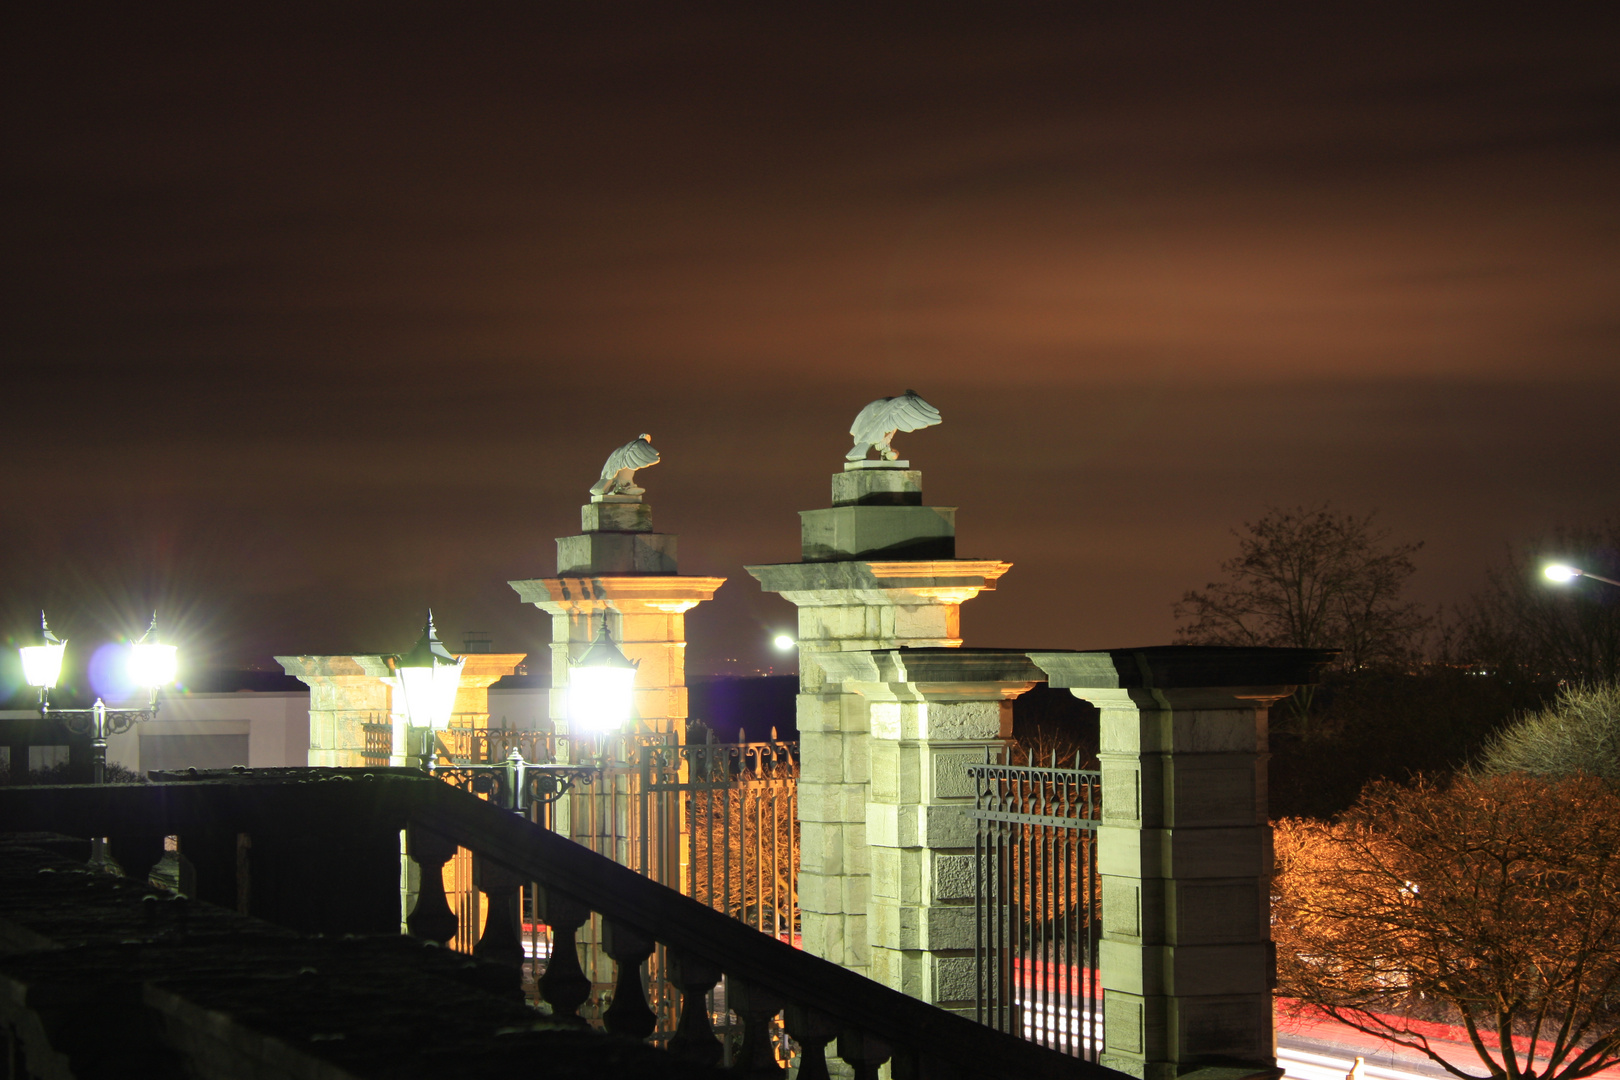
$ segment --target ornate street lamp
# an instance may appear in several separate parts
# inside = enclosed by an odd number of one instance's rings
[[[465,660],[451,655],[438,637],[430,609],[422,637],[409,653],[392,658],[396,686],[400,691],[408,728],[421,739],[420,763],[424,771],[433,772],[435,732],[448,729]]]
[[[49,630],[45,614],[41,611],[41,627],[42,643],[20,647],[20,652],[25,680],[29,685],[38,688],[39,699],[42,709],[46,706],[48,691],[56,686],[64,658],[66,643]]]
[[[408,728],[421,738],[419,760],[422,771],[480,795],[516,813],[524,814],[531,803],[549,804],[557,800],[577,783],[589,783],[601,770],[594,766],[529,763],[516,746],[500,764],[438,764],[434,746],[435,732],[448,729],[465,660],[451,655],[437,635],[431,612],[422,637],[409,653],[392,658],[396,684],[402,697]]]
[[[571,663],[569,671],[569,716],[576,730],[588,732],[598,737],[623,728],[632,717],[634,684],[638,664],[625,657],[612,639],[604,612],[601,633],[579,661]]]
[[[1615,586],[1620,586],[1620,581],[1612,579],[1571,566],[1564,564],[1551,564],[1544,568],[1544,575],[1551,580],[1560,583],[1567,583],[1581,577],[1591,578]]]
[[[59,716],[70,733],[90,736],[93,750],[93,782],[104,783],[107,741],[110,736],[126,732],[135,724],[153,719],[159,711],[161,688],[174,682],[177,671],[177,647],[158,642],[156,611],[145,634],[132,644],[128,668],[132,681],[150,691],[147,709],[109,709],[99,696],[91,708],[63,709],[50,707],[49,693],[58,680],[65,655],[66,642],[52,634],[42,611],[41,644],[20,647],[25,680],[38,689],[41,717]]]

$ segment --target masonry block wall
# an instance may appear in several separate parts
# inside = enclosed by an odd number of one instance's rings
[[[1268,707],[1317,675],[1332,654],[1312,650],[1166,647],[1105,653],[1031,653],[1031,659],[1058,685],[1099,707],[1101,715],[1102,822],[1098,835],[1103,931],[1099,972],[1104,991],[1105,1043],[1100,1063],[1145,1080],[1170,1080],[1200,1065],[1249,1065],[1262,1074],[1276,1072],[1268,893],[1273,855],[1267,808]]]
[[[1013,699],[1030,689],[1042,676],[1022,653],[938,648],[854,653],[822,658],[825,667],[838,675],[845,689],[868,702],[868,781],[865,811],[870,880],[868,904],[869,972],[871,978],[946,1009],[971,1016],[976,1010],[974,859],[973,785],[966,772],[1011,735]]]

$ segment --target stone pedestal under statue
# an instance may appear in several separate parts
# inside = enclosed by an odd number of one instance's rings
[[[557,731],[569,732],[567,691],[570,663],[581,658],[605,626],[626,657],[638,663],[635,696],[636,719],[643,731],[683,735],[687,711],[684,613],[712,597],[726,578],[680,575],[677,564],[677,536],[652,531],[652,509],[637,496],[598,494],[582,508],[582,533],[557,539],[557,574],[551,577],[509,581],[521,600],[547,613],[552,618],[550,715]]]
[[[955,558],[955,508],[923,506],[921,473],[902,460],[854,461],[832,477],[832,507],[802,512],[802,562],[746,567],[765,591],[779,593],[797,606],[800,689],[797,705],[802,764],[799,797],[801,828],[800,902],[804,948],[861,973],[872,974],[868,927],[872,871],[867,819],[871,773],[867,700],[843,685],[844,670],[822,663],[831,654],[910,647],[959,647],[961,604],[995,585],[1010,563]]]
[[[571,761],[590,755],[594,732],[575,730],[569,715],[568,689],[571,664],[584,656],[605,626],[624,656],[637,663],[631,736],[640,733],[684,741],[688,704],[685,671],[685,613],[713,596],[726,579],[678,574],[676,536],[653,532],[651,508],[637,495],[597,494],[582,509],[582,533],[557,539],[557,575],[509,582],[520,598],[550,615],[552,621],[550,718],[555,731],[566,737]],[[636,822],[628,780],[620,776],[576,791],[556,806],[556,830],[624,864],[636,865],[640,844],[631,831]]]

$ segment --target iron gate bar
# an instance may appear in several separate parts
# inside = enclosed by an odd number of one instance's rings
[[[1100,819],[1100,773],[1058,766],[1055,754],[1049,765],[1012,765],[1008,749],[967,770],[975,785],[975,910],[978,1020],[1068,1053],[1095,1060],[1100,1050],[1101,1013],[1100,988],[1095,969],[1097,958],[1097,886],[1095,833]]]

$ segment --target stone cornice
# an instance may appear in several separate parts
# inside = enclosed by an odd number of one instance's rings
[[[390,678],[392,674],[385,655],[324,655],[278,656],[274,657],[287,674],[308,683],[313,679],[326,680],[341,678]]]
[[[1158,646],[1093,652],[1029,652],[1028,657],[1047,675],[1050,686],[1070,689],[1078,698],[1126,698],[1143,707],[1207,708],[1265,706],[1289,695],[1299,686],[1320,681],[1322,671],[1338,655],[1335,650],[1209,646]]]
[[[1043,673],[1022,651],[949,649],[901,649],[817,654],[816,663],[834,680],[872,700],[945,701],[1010,699],[1021,695],[1043,679]]]
[[[959,604],[983,591],[993,591],[997,581],[1013,564],[998,560],[945,559],[876,561],[860,560],[751,565],[744,567],[766,591],[780,593],[797,603],[834,602],[899,602],[906,599]]]
[[[711,598],[727,578],[683,575],[601,575],[597,576],[566,576],[508,581],[522,601],[553,611],[597,611],[605,608],[617,610],[624,604],[677,615]]]
[[[514,674],[526,657],[526,653],[508,654],[473,653],[457,655],[464,660],[460,685],[464,688],[486,688],[504,676]]]

